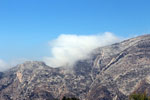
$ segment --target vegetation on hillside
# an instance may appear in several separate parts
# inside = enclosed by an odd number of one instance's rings
[[[148,97],[146,92],[142,93],[133,93],[129,96],[129,100],[150,100],[150,96],[149,95]],[[79,99],[74,97],[70,97],[72,98],[66,97],[64,96],[62,100],[81,100]],[[58,100],[57,98],[56,100]]]
[[[74,97],[70,98],[64,97],[63,98],[62,100],[80,100]]]
[[[129,96],[129,100],[150,100],[150,96],[149,98],[146,93],[141,93],[143,94],[138,93],[134,93]]]

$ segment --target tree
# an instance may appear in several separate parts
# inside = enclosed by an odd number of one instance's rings
[[[70,98],[66,98],[65,95],[62,100],[80,100],[76,98],[74,97]]]

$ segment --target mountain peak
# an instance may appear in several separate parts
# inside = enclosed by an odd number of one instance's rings
[[[27,61],[22,64],[17,65],[18,68],[29,69],[34,69],[46,67],[51,68],[47,66],[44,62],[40,61]]]

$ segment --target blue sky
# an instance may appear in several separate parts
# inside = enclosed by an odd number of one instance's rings
[[[61,34],[68,34],[89,35],[96,34],[106,32],[106,31],[113,32],[115,35],[123,37],[131,37],[135,35],[139,35],[145,33],[150,33],[150,0],[0,0],[0,58],[6,60],[16,59],[21,58],[38,59],[44,56],[50,55],[49,50],[48,41],[53,40]]]

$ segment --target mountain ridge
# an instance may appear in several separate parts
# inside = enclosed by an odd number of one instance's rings
[[[93,50],[88,58],[83,60],[77,61],[70,71],[67,71],[66,68],[58,67],[60,68],[53,68],[46,65],[45,63],[36,61],[29,61],[19,65],[7,71],[0,73],[0,99],[3,100],[54,100],[57,98],[61,100],[63,96],[72,97],[78,97],[82,100],[128,100],[128,96],[132,93],[136,91],[141,91],[145,90],[144,86],[150,86],[148,81],[143,81],[150,77],[150,58],[149,60],[150,54],[150,35],[145,35],[133,38],[117,43],[107,46],[98,48]],[[143,85],[139,84],[142,83]]]

